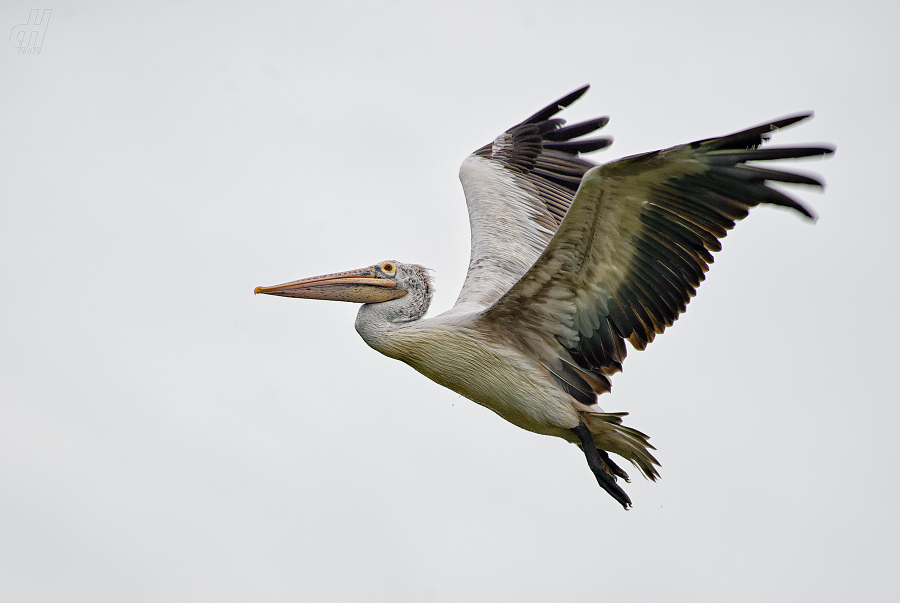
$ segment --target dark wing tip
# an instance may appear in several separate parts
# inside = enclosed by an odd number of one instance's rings
[[[591,133],[604,127],[609,121],[609,116],[604,116],[568,126],[558,128],[544,135],[544,140],[555,142],[565,142]],[[553,122],[558,120],[549,120]]]
[[[813,117],[814,113],[811,111],[800,113],[793,115],[789,115],[779,119],[746,129],[731,135],[732,136],[747,134],[761,134],[785,128],[797,123]]]
[[[784,202],[770,202],[774,205],[778,205],[792,209],[800,213],[812,223],[814,223],[818,220],[818,216],[810,209],[800,202],[786,195],[782,194],[780,195],[784,198]]]
[[[828,143],[824,143],[819,146],[815,147],[818,152],[814,156],[818,155],[825,156],[834,154],[836,151],[836,146]]]
[[[569,106],[586,93],[591,85],[587,84],[550,104],[517,125],[536,123],[546,120],[555,115],[564,108]]]
[[[713,149],[723,149],[756,148],[768,139],[768,134],[777,130],[785,128],[812,117],[814,113],[811,111],[788,116],[769,122],[765,123],[718,138],[707,139],[694,144],[707,144]]]
[[[598,138],[592,139],[562,142],[544,142],[542,146],[546,149],[555,150],[574,155],[582,153],[590,153],[607,147],[611,145],[613,141],[611,138]]]
[[[787,116],[768,124],[770,131],[772,131],[790,126],[801,121],[808,119],[814,116],[814,111],[809,111],[807,112],[801,113],[791,116]]]

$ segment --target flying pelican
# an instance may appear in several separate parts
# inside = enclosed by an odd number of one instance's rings
[[[532,432],[558,437],[580,446],[599,485],[627,510],[632,502],[616,480],[630,481],[626,472],[609,457],[610,452],[628,460],[652,481],[659,477],[648,436],[621,423],[625,412],[607,413],[598,406],[596,397],[611,390],[610,376],[621,370],[626,354],[625,340],[640,351],[684,312],[728,231],[760,202],[788,207],[813,220],[811,212],[794,199],[766,185],[770,182],[823,186],[815,177],[755,166],[749,162],[828,155],[833,147],[761,147],[769,133],[808,118],[811,114],[791,116],[722,137],[701,140],[596,166],[578,156],[609,146],[610,138],[582,138],[607,124],[606,116],[568,126],[555,115],[581,97],[588,89],[586,85],[530,116],[466,158],[460,170],[471,226],[471,255],[466,279],[453,309],[425,320],[432,296],[432,282],[425,267],[389,260],[361,269],[323,275],[254,290],[258,294],[362,303],[354,326],[369,347],[407,364],[434,381],[491,410],[513,424]]]

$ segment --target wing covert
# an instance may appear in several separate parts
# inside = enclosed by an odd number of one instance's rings
[[[553,116],[584,94],[589,86],[584,86],[546,107],[476,151],[463,162],[459,173],[468,205],[471,233],[471,252],[468,273],[455,306],[469,305],[476,309],[486,309],[509,290],[534,263],[549,243],[568,210],[582,177],[594,164],[578,157],[579,153],[588,153],[608,146],[612,140],[605,138],[584,139],[580,138],[604,126],[609,118],[603,117],[564,127],[565,121]]]
[[[723,137],[705,140],[627,158],[588,170],[561,226],[534,266],[482,316],[540,354],[549,368],[574,364],[579,375],[600,380],[600,388],[588,378],[581,384],[573,377],[567,384],[589,395],[588,384],[596,395],[609,389],[608,377],[621,369],[626,353],[625,338],[640,351],[683,313],[713,260],[712,253],[721,250],[720,239],[758,203],[787,206],[812,219],[812,213],[794,199],[766,185],[775,182],[823,186],[819,180],[810,176],[749,165],[745,162],[828,155],[834,151],[831,147],[757,148],[768,139],[767,133],[809,117],[800,114]],[[556,357],[549,352],[556,343]]]

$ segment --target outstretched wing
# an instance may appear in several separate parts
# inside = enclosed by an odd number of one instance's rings
[[[579,158],[579,154],[595,151],[612,144],[609,138],[579,139],[605,125],[609,118],[601,117],[563,128],[566,121],[552,117],[582,96],[589,87],[585,86],[553,103],[507,131],[469,156],[461,165],[460,176],[468,207],[471,231],[471,253],[468,274],[455,306],[467,305],[474,309],[485,309],[495,302],[515,284],[534,263],[549,243],[568,210],[582,177],[594,164]]]
[[[588,170],[561,227],[533,267],[481,318],[500,331],[517,337],[540,357],[562,388],[586,405],[596,402],[595,395],[609,390],[609,376],[620,370],[626,354],[625,338],[640,351],[684,312],[727,233],[753,206],[764,203],[789,207],[812,219],[812,214],[801,204],[766,184],[774,182],[823,186],[819,180],[805,175],[748,165],[752,162],[825,155],[834,151],[827,147],[757,148],[768,138],[767,133],[805,119],[809,114],[789,117],[720,138],[708,139],[628,158]]]

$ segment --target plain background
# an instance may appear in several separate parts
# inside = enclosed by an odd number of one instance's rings
[[[22,56],[0,43],[0,300],[0,600],[20,602],[109,601],[895,601],[898,595],[897,299],[900,272],[896,183],[900,58],[896,2],[608,3],[491,3],[57,2],[39,55]],[[631,352],[603,408],[631,412],[628,423],[650,434],[663,467],[660,483],[637,478],[627,487],[635,508],[626,513],[598,487],[577,447],[525,432],[365,346],[353,329],[356,306],[252,296],[253,288],[391,259],[427,265],[438,279],[432,315],[452,306],[467,266],[469,233],[457,166],[468,153],[546,104],[586,82],[593,90],[564,115],[572,121],[609,114],[614,146],[591,157],[603,161],[729,132],[798,111],[816,110],[815,120],[777,135],[776,143],[831,142],[839,148],[832,160],[799,162],[796,167],[825,176],[827,192],[797,191],[821,216],[814,226],[788,211],[760,207],[732,233],[687,314],[643,353]],[[32,2],[0,4],[3,32],[26,21]]]

